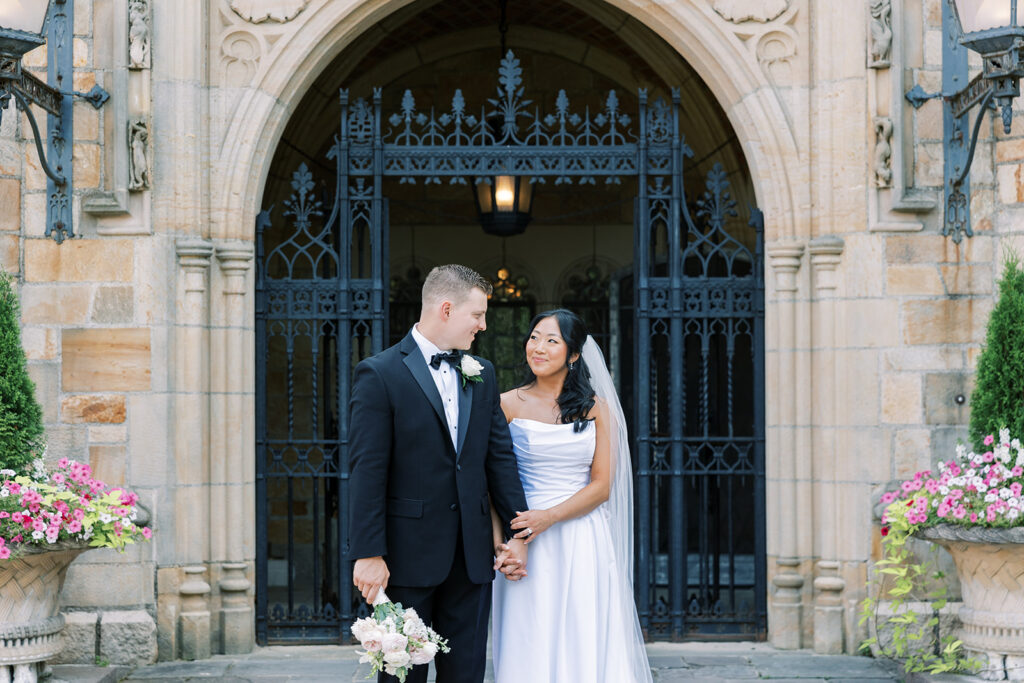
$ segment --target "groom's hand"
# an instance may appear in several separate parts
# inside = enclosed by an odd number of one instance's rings
[[[526,565],[527,567],[527,548],[525,543],[521,540],[512,538],[504,545],[507,550],[509,556],[505,565],[509,571],[501,570],[508,580],[518,580],[527,576]]]
[[[362,558],[355,561],[353,572],[353,583],[360,591],[367,603],[371,604],[376,596],[379,589],[386,588],[390,574],[385,561],[381,556]]]

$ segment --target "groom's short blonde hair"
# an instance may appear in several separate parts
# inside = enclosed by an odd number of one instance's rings
[[[424,306],[447,301],[454,303],[461,303],[475,287],[480,289],[489,297],[494,289],[488,280],[472,269],[458,264],[448,264],[435,267],[430,271],[425,280],[422,289],[422,302]]]

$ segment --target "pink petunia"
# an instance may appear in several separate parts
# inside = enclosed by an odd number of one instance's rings
[[[10,557],[11,553],[10,549],[5,546],[0,548],[0,559],[7,559]]]
[[[989,446],[987,445],[991,445],[994,441],[994,436],[990,434],[991,435],[987,435],[984,439],[984,445]]]
[[[977,513],[972,512],[969,518],[972,523],[974,523],[978,521],[978,517]]]
[[[142,527],[141,530],[142,535],[147,539],[151,539],[152,535],[152,532],[150,528],[146,527]]]

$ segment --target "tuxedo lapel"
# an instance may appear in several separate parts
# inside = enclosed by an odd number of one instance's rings
[[[456,372],[456,381],[460,382],[459,395],[459,411],[457,437],[456,461],[458,462],[467,433],[473,403],[472,398],[474,387],[477,382],[467,381],[463,382],[461,373]],[[461,386],[464,382],[465,386]]]
[[[403,362],[407,366],[447,431],[447,422],[440,395],[421,352],[413,337],[409,334],[403,340],[400,348],[404,355]]]

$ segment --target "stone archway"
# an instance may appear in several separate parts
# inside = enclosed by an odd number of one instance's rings
[[[216,37],[212,52],[220,58],[212,104],[216,113],[210,138],[217,140],[211,174],[211,205],[209,235],[214,240],[250,242],[273,151],[303,94],[321,70],[350,42],[409,3],[398,0],[371,0],[367,2],[312,2],[288,22],[251,24],[219,7],[227,25]],[[797,45],[796,31],[790,25],[799,20],[795,6],[787,9],[774,26],[739,26],[708,7],[701,8],[654,5],[618,0],[608,3],[624,11],[661,36],[691,64],[721,104],[743,148],[752,176],[755,192],[765,212],[769,243],[807,232],[805,220],[794,209],[806,203],[792,112],[776,85],[785,77]],[[246,450],[243,465],[252,465],[253,452]],[[769,555],[774,554],[772,547],[775,531],[769,531]]]

